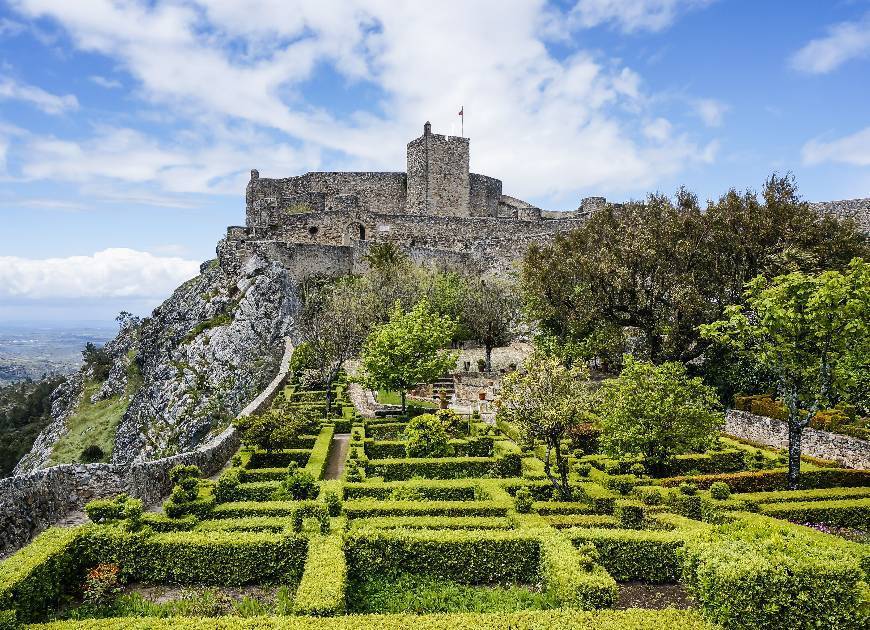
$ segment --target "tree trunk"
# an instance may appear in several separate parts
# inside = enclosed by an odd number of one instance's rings
[[[485,365],[487,373],[492,371],[492,364],[491,360],[492,350],[492,346],[487,344],[485,347]]]
[[[326,412],[325,417],[329,418],[331,414],[332,400],[332,391],[331,387],[332,383],[327,381],[326,388],[327,386],[326,395]]]
[[[559,469],[558,472],[563,481],[564,485],[560,484],[560,481],[553,475],[550,460],[551,453],[554,448],[548,442],[544,462],[545,473],[554,487],[554,489],[563,500],[570,500],[571,496],[570,489],[567,483],[567,469],[562,470],[560,451],[559,446],[556,446],[557,460],[556,464]]]
[[[400,392],[401,400],[401,409],[402,415],[405,415],[406,411],[406,392],[403,388]]]
[[[802,444],[802,432],[803,428],[799,417],[795,417],[790,414],[788,425],[789,429],[788,462],[788,488],[791,490],[797,490],[800,471],[800,463]]]
[[[568,471],[567,462],[564,461],[561,452],[561,448],[560,441],[557,441],[555,446],[556,462],[562,485],[562,492],[563,498],[569,501],[572,499],[572,494],[568,479]]]

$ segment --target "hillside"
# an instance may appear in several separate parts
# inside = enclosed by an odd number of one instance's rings
[[[83,461],[83,450],[96,446],[84,460],[124,463],[165,456],[192,449],[214,432],[226,427],[230,419],[268,383],[277,368],[285,337],[291,332],[297,303],[295,288],[284,268],[254,256],[242,266],[225,271],[215,260],[201,265],[201,273],[181,286],[146,319],[130,318],[123,321],[117,336],[106,345],[108,374],[87,363],[55,392],[49,420],[30,451],[17,466],[18,474],[56,463]]]
[[[0,387],[0,478],[10,474],[21,457],[30,450],[35,439],[50,421],[51,394],[64,379],[60,377],[52,377],[37,382],[25,381]]]

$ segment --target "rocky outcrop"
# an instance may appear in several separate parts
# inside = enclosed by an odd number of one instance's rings
[[[296,281],[281,264],[256,255],[221,266],[216,260],[202,264],[200,274],[181,286],[145,320],[126,320],[116,338],[106,345],[113,362],[108,377],[90,401],[125,395],[131,399],[117,429],[111,463],[121,465],[170,456],[195,449],[228,426],[232,418],[257,396],[277,372],[285,338],[292,337],[299,304]],[[30,453],[22,459],[15,471],[19,475],[45,466],[58,439],[66,432],[67,422],[79,403],[86,382],[92,376],[86,366],[55,391],[51,423],[40,435]]]

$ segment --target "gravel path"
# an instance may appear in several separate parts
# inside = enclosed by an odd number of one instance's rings
[[[346,456],[348,450],[350,438],[350,434],[346,433],[344,434],[335,434],[333,438],[333,443],[324,477],[325,480],[330,480],[339,479],[344,469]]]

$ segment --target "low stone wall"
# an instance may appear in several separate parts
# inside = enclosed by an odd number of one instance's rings
[[[860,469],[870,469],[870,441],[806,427],[803,432],[802,443],[802,451],[804,455],[837,462],[846,467]],[[729,410],[725,417],[724,432],[736,437],[779,448],[788,448],[788,427],[786,422],[768,417],[737,410]]]
[[[211,476],[222,468],[239,447],[239,439],[234,427],[231,426],[195,450],[152,461],[136,462],[129,466],[108,464],[63,464],[0,480],[0,557],[24,545],[38,533],[66,516],[69,512],[81,509],[91,499],[111,497],[123,492],[141,499],[147,505],[155,503],[171,491],[169,472],[176,465],[198,465],[205,476]],[[241,412],[240,416],[255,413],[269,404],[275,395],[286,383],[293,346],[288,340],[278,374],[264,391]]]

